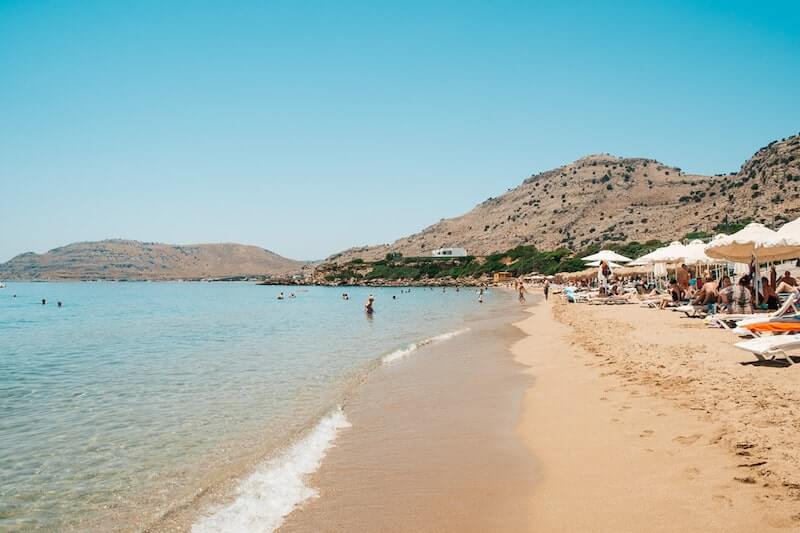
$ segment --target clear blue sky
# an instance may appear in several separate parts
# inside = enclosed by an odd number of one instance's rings
[[[386,242],[463,212],[489,196],[497,196],[529,175],[595,152],[652,157],[695,173],[732,172],[761,145],[800,131],[800,2],[469,2],[350,2],[0,1],[0,262],[26,250],[40,252],[69,242],[117,237],[175,243],[233,241],[259,245],[297,259],[320,258],[351,245]]]

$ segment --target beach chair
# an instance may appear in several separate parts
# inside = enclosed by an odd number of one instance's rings
[[[703,318],[706,314],[707,305],[697,305],[689,303],[689,304],[679,306],[671,309],[676,312],[681,312],[685,314],[688,318]]]
[[[771,313],[735,314],[718,314],[706,316],[706,322],[709,327],[720,327],[726,329],[732,330],[737,327],[737,323],[747,320],[769,321],[769,319],[779,317],[790,314],[800,314],[800,310],[797,306],[798,300],[798,293],[793,293],[790,297],[785,300],[779,309]]]
[[[788,355],[787,351],[800,348],[800,334],[795,334],[791,335],[784,335],[760,337],[742,342],[736,343],[735,347],[753,354],[761,361],[774,360],[776,356],[783,356],[791,365],[795,364],[791,357]]]
[[[758,337],[766,333],[771,333],[774,335],[780,335],[792,333],[800,333],[800,314],[793,314],[769,318],[770,319],[749,319],[738,322],[734,332],[741,335],[750,335]]]

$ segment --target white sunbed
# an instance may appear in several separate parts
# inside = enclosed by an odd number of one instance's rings
[[[689,303],[678,307],[672,308],[673,311],[685,313],[687,317],[692,318],[699,318],[706,315],[707,305],[702,304],[700,305],[696,305]]]
[[[726,329],[734,329],[736,323],[746,320],[768,321],[769,319],[779,317],[788,314],[800,312],[796,306],[798,299],[798,293],[792,293],[783,303],[779,309],[771,313],[733,314],[719,313],[707,316],[705,320],[709,327],[720,327]],[[729,325],[734,323],[734,326]]]
[[[789,335],[782,335],[759,337],[734,344],[736,347],[754,354],[760,361],[773,360],[777,356],[783,356],[791,365],[795,364],[791,357],[787,353],[787,351],[800,348],[800,334],[793,334]]]

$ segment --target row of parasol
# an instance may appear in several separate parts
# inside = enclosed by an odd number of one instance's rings
[[[634,260],[610,250],[602,250],[595,254],[582,258],[590,266],[598,266],[604,261],[612,268],[620,267],[622,263],[632,266],[653,265],[653,271],[656,276],[667,276],[667,264],[716,265],[727,263],[734,263],[736,273],[745,273],[749,271],[749,265],[753,264],[757,272],[760,264],[800,258],[800,217],[798,219],[785,224],[779,230],[774,231],[759,223],[751,223],[731,235],[718,234],[708,244],[700,240],[694,240],[685,245],[676,241]],[[760,279],[757,274],[756,283]]]
[[[719,234],[707,243],[700,240],[694,240],[686,244],[675,241],[666,246],[655,250],[635,260],[628,258],[610,250],[604,250],[581,259],[589,266],[598,266],[602,260],[614,267],[626,262],[629,266],[646,265],[660,263],[679,263],[707,265],[725,262],[744,263],[761,263],[800,258],[800,217],[796,220],[785,224],[778,231],[774,231],[759,223],[750,223],[739,231],[730,235]]]

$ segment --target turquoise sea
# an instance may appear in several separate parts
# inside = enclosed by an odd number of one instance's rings
[[[347,420],[337,407],[372,367],[382,364],[399,364],[427,342],[443,342],[468,326],[470,319],[505,303],[508,297],[488,294],[480,305],[474,289],[425,289],[373,288],[273,287],[239,283],[8,283],[0,298],[0,531],[127,530],[143,527],[208,485],[251,467],[265,475],[272,493],[257,495],[256,501],[270,499],[270,509],[229,509],[196,526],[197,531],[220,531],[237,513],[257,512],[265,531],[280,523],[281,515],[309,493],[301,482]],[[365,315],[362,303],[374,293],[376,311],[372,317]],[[287,298],[275,299],[280,290]]]

